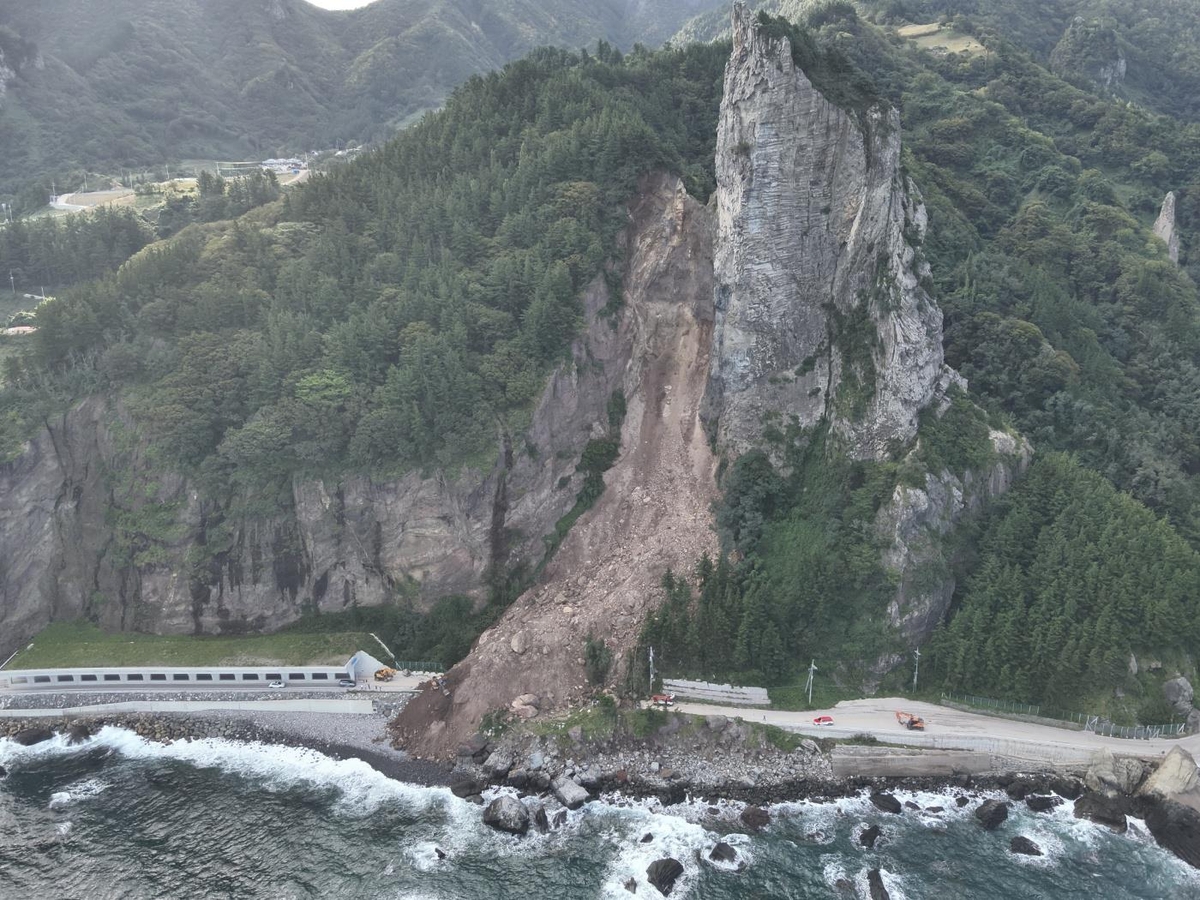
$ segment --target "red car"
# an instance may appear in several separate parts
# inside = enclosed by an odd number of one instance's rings
[[[817,726],[834,726],[834,721],[832,717],[828,715],[824,715],[813,718],[813,724]]]
[[[655,694],[650,698],[652,705],[662,707],[670,706],[674,704],[675,698],[673,694]]]

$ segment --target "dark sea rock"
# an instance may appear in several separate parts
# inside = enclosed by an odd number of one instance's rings
[[[1014,854],[1033,856],[1042,856],[1043,852],[1033,841],[1023,836],[1014,836],[1010,843],[1010,852]]]
[[[647,833],[640,838],[640,843],[649,843],[653,841],[654,837],[652,833]]]
[[[637,882],[635,878],[631,877],[624,882],[624,887],[627,892],[636,894],[637,890]]]
[[[1146,815],[1145,821],[1148,829],[1160,845],[1195,868],[1200,868],[1200,812],[1172,801],[1163,801],[1155,804]]]
[[[473,795],[481,793],[485,785],[474,778],[468,776],[456,779],[449,787],[454,796],[465,799]]]
[[[933,814],[939,814],[945,811],[942,806],[929,806],[925,811],[926,813]]]
[[[1082,796],[1085,791],[1085,787],[1078,779],[1070,777],[1055,777],[1050,782],[1050,788],[1052,792],[1065,799],[1073,801]]]
[[[871,869],[868,874],[868,883],[870,900],[890,900],[890,895],[883,883],[880,871],[879,869]]]
[[[531,816],[531,821],[536,830],[541,833],[547,833],[550,829],[550,824],[545,807],[540,803],[533,805]]]
[[[14,734],[12,739],[17,743],[23,746],[32,746],[49,740],[54,737],[54,733],[50,728],[36,726],[21,730]]]
[[[748,828],[755,831],[760,830],[770,824],[770,815],[765,809],[755,806],[747,806],[742,812],[740,816],[741,822]]]
[[[84,742],[92,737],[92,729],[86,724],[77,722],[70,725],[66,732],[68,745],[75,745]]]
[[[527,786],[529,779],[528,773],[523,769],[514,769],[510,771],[505,779],[505,784],[518,789],[523,789]]]
[[[991,831],[997,828],[1008,819],[1008,804],[1004,801],[993,799],[983,802],[974,812],[975,817],[986,830]]]
[[[709,859],[718,862],[729,863],[733,863],[737,861],[737,852],[732,846],[724,842],[718,842],[709,853]]]
[[[881,835],[881,830],[878,825],[872,825],[861,833],[859,837],[859,841],[861,845],[869,849],[873,849],[877,840]]]
[[[440,848],[435,848],[435,854],[438,860],[443,860],[447,858],[447,853]]]
[[[899,800],[889,793],[881,792],[871,793],[869,798],[872,804],[882,811],[893,814],[900,814],[903,808]]]
[[[955,799],[956,806],[960,808],[967,806],[970,803],[969,798],[961,795],[957,797]]]
[[[1074,806],[1074,817],[1084,818],[1110,828],[1115,832],[1123,834],[1127,831],[1126,804],[1123,798],[1111,798],[1096,792],[1088,792],[1076,800]]]
[[[1013,780],[1006,788],[1006,793],[1011,800],[1016,801],[1024,800],[1031,790],[1031,785],[1027,782],[1023,780]]]
[[[530,824],[530,814],[525,805],[515,798],[510,796],[501,796],[492,801],[483,812],[483,820],[484,824],[495,829],[509,833],[523,835],[528,831]]]
[[[563,827],[567,821],[567,810],[560,810],[554,814],[552,821],[552,826],[556,829]]]
[[[683,874],[684,869],[681,863],[673,858],[668,857],[651,862],[646,873],[647,879],[651,885],[658,889],[661,894],[665,896],[670,894],[679,876]]]
[[[1029,794],[1025,798],[1026,805],[1032,812],[1046,812],[1051,810],[1063,802],[1062,798],[1052,795]]]

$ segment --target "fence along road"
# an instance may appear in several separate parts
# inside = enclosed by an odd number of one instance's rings
[[[1177,739],[1128,740],[1038,724],[1004,719],[901,698],[876,698],[841,702],[831,709],[795,712],[678,701],[677,710],[694,715],[721,715],[768,724],[806,735],[837,738],[870,735],[882,743],[941,749],[960,749],[986,753],[1015,760],[1059,766],[1085,764],[1097,750],[1109,749],[1113,754],[1158,759],[1177,745],[1196,756],[1200,754],[1200,734]],[[925,733],[908,731],[895,720],[896,709],[922,716],[927,724]],[[813,718],[824,715],[833,717],[833,727],[814,726]]]

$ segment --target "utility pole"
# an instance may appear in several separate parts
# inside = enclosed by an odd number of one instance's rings
[[[815,665],[815,660],[811,660],[809,669],[806,687],[809,707],[811,707],[812,703],[812,692],[815,671],[819,671]]]
[[[13,273],[10,269],[10,282],[14,296],[16,295],[15,282],[15,278]]]
[[[649,671],[650,683],[649,681],[650,692],[653,693],[656,674],[654,660],[654,651],[652,645],[649,649]]]
[[[914,667],[913,688],[914,694],[917,688],[919,668],[919,662],[921,654],[919,649],[914,649]]]

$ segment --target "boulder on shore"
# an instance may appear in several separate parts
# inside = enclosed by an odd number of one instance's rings
[[[1050,788],[1053,793],[1067,800],[1073,801],[1079,798],[1085,792],[1085,788],[1077,778],[1061,776],[1053,778],[1050,782]]]
[[[1106,826],[1118,833],[1125,833],[1127,826],[1125,807],[1125,802],[1096,792],[1088,792],[1075,801],[1074,808],[1074,817],[1079,818],[1085,818],[1089,820]]]
[[[1192,755],[1179,746],[1175,746],[1167,754],[1157,768],[1146,780],[1138,791],[1138,795],[1156,795],[1165,800],[1171,800],[1200,809],[1200,772]]]
[[[1008,814],[1008,802],[992,799],[983,802],[974,812],[975,817],[986,830],[991,831],[997,828],[1007,820]]]
[[[527,832],[530,825],[530,815],[528,810],[521,801],[511,796],[501,796],[492,801],[485,809],[483,815],[484,824],[497,830],[513,834],[523,835]]]
[[[588,791],[563,774],[552,783],[552,791],[556,799],[569,810],[576,810],[586,803],[590,798]]]
[[[903,808],[901,803],[891,794],[884,792],[877,792],[871,794],[869,798],[872,804],[882,811],[893,814],[900,814]]]
[[[50,740],[54,737],[54,733],[50,728],[37,726],[20,730],[11,738],[17,743],[23,746],[32,746]]]
[[[1154,805],[1145,818],[1146,826],[1159,844],[1193,867],[1200,868],[1200,812],[1172,801],[1160,801]]]
[[[540,803],[536,803],[533,808],[531,815],[531,822],[537,831],[544,834],[550,831],[550,824],[548,816],[544,806]]]
[[[881,830],[878,825],[871,825],[862,832],[859,837],[859,843],[863,846],[869,849],[873,849],[877,840],[881,835]]]
[[[1042,856],[1043,853],[1036,843],[1024,836],[1014,836],[1010,843],[1010,852],[1014,854],[1033,856]]]
[[[673,858],[668,857],[651,862],[646,871],[647,879],[650,884],[659,890],[662,895],[666,896],[670,894],[679,876],[683,874],[684,869],[681,863]]]
[[[1136,759],[1124,757],[1116,758],[1109,749],[1102,749],[1093,755],[1088,769],[1085,775],[1084,782],[1089,790],[1111,797],[1132,794],[1141,782],[1145,773],[1142,763]]]
[[[890,895],[883,883],[880,870],[876,868],[868,871],[868,883],[870,896],[871,900],[890,900]]]
[[[458,778],[451,783],[450,790],[454,796],[464,799],[473,795],[480,793],[485,786],[472,777],[467,776]]]

